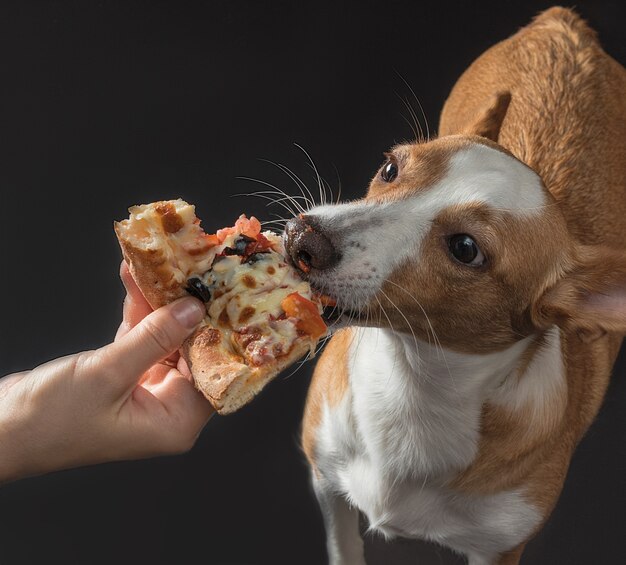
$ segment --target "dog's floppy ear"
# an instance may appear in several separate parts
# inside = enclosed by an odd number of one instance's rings
[[[534,306],[532,315],[535,325],[540,328],[546,328],[555,324],[565,329],[576,331],[580,337],[586,341],[590,341],[608,332],[626,333],[626,254],[601,246],[581,246],[577,249],[576,258],[568,272],[554,285],[546,290]]]
[[[511,93],[507,91],[497,92],[490,100],[489,103],[478,115],[473,123],[464,133],[476,135],[487,138],[497,143],[502,124],[511,101]]]

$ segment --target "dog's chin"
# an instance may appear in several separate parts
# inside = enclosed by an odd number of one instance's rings
[[[321,316],[325,321],[331,333],[339,329],[352,326],[371,326],[369,318],[366,314],[367,306],[354,299],[356,294],[363,289],[354,289],[336,288],[333,280],[321,276],[313,271],[309,273],[302,273],[301,277],[309,283],[313,291],[318,294],[326,297],[335,302],[335,306],[326,306]]]

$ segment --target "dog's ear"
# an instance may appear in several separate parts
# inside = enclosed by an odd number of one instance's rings
[[[467,129],[465,133],[476,135],[487,138],[497,143],[502,124],[511,101],[511,93],[507,91],[503,91],[495,94],[490,100],[488,105],[480,112],[471,126]]]
[[[568,271],[558,282],[546,290],[533,307],[532,315],[534,324],[541,329],[555,324],[565,329],[576,331],[583,340],[591,341],[607,332],[626,333],[626,254],[600,246],[580,246],[576,252],[576,257]]]

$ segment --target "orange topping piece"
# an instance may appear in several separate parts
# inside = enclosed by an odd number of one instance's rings
[[[161,217],[162,227],[166,233],[177,233],[184,225],[184,221],[176,211],[176,209],[171,202],[161,202],[156,205],[155,210]]]
[[[296,327],[300,330],[309,335],[315,340],[326,333],[327,327],[319,313],[317,305],[311,301],[303,297],[299,293],[295,292],[290,294],[282,301],[281,306],[287,315],[296,319]]]
[[[244,213],[242,214],[236,222],[235,225],[236,230],[240,232],[241,234],[252,238],[256,238],[260,233],[261,229],[261,225],[258,219],[256,219],[253,215],[249,220]]]
[[[236,229],[233,227],[226,227],[228,228],[224,228],[217,230],[216,235],[217,239],[220,244],[223,243],[226,238],[230,235],[234,233],[236,233]]]
[[[229,227],[223,228],[217,231],[215,236],[221,245],[227,237],[232,234],[238,233],[254,239],[261,237],[261,225],[258,219],[256,219],[253,215],[249,220],[244,213],[238,219],[233,227]]]

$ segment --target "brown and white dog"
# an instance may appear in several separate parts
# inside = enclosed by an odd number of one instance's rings
[[[461,77],[444,106],[438,140],[394,146],[363,199],[351,203],[318,206],[287,224],[285,246],[316,288],[336,298],[347,328],[337,331],[318,363],[309,393],[304,420],[303,442],[325,521],[331,564],[365,564],[357,514],[363,512],[371,529],[390,537],[424,538],[467,555],[470,565],[518,564],[525,544],[542,526],[557,501],[573,451],[599,409],[626,326],[626,257],[610,248],[626,240],[626,70],[601,50],[594,32],[572,11],[553,7],[509,39],[486,51]]]

